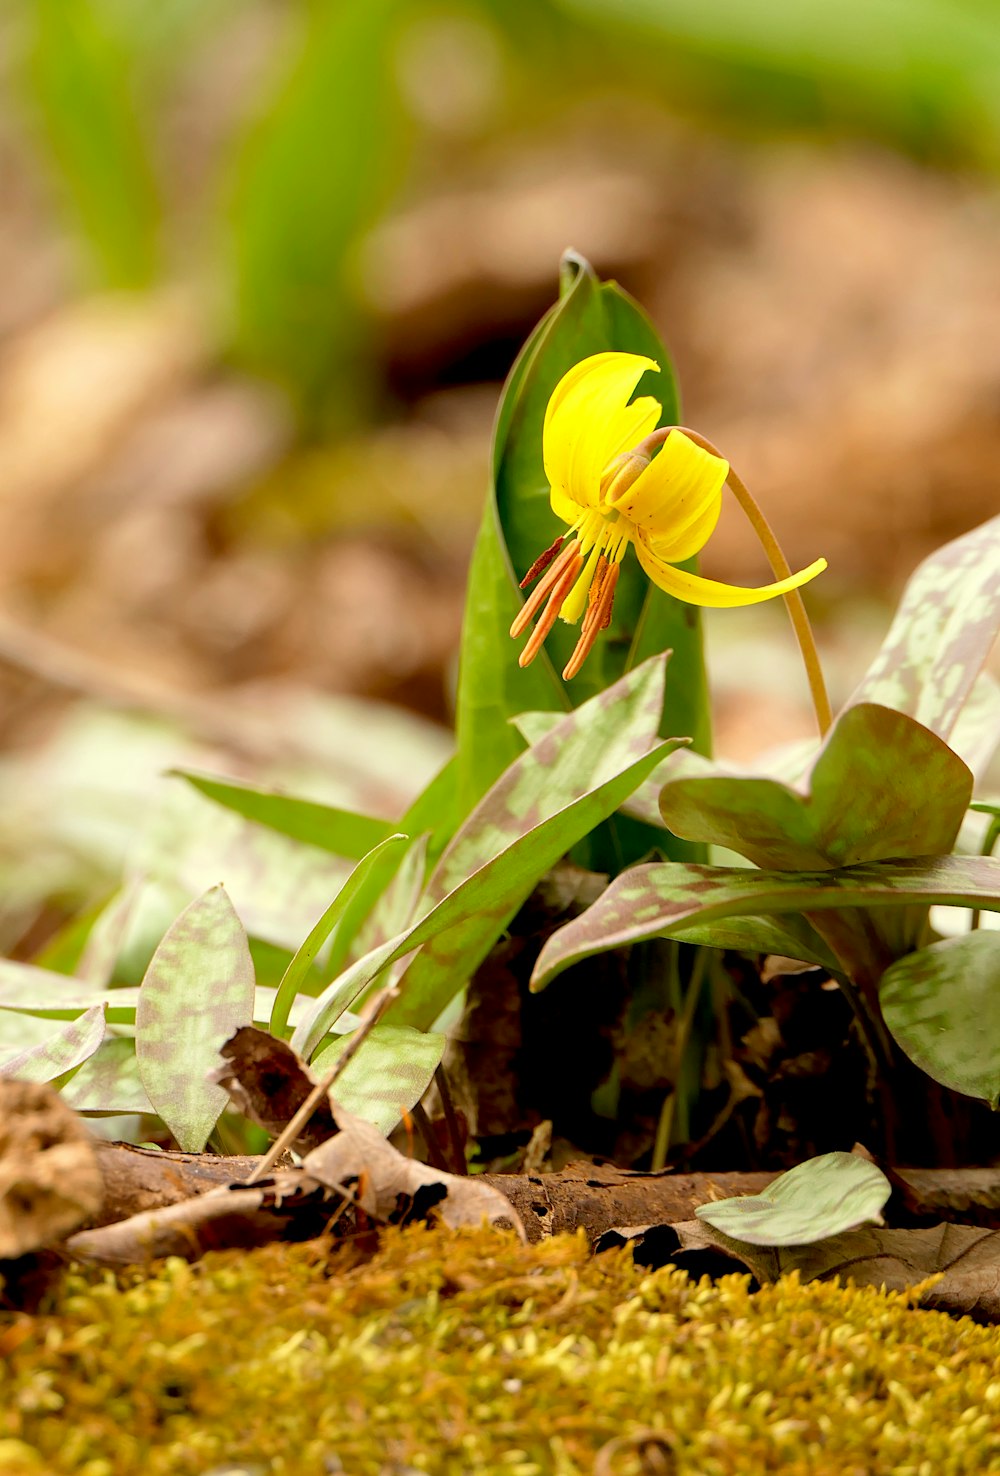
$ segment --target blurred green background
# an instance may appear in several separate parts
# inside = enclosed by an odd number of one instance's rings
[[[40,839],[40,815],[80,813],[80,787],[58,788],[78,762],[96,785],[89,812],[106,817],[114,781],[125,786],[130,817],[164,756],[155,742],[135,772],[112,757],[98,782],[90,762],[118,741],[91,727],[73,749],[62,726],[81,699],[157,712],[214,749],[203,765],[255,772],[278,753],[315,793],[392,813],[448,744],[445,733],[421,727],[422,761],[344,751],[360,720],[328,700],[386,699],[448,725],[466,562],[485,493],[490,423],[499,385],[525,335],[556,294],[559,253],[570,245],[641,299],[673,349],[689,421],[723,447],[763,502],[796,567],[824,553],[831,570],[811,591],[836,694],[849,691],[884,629],[891,599],[926,551],[997,511],[1000,297],[996,289],[1000,146],[1000,20],[991,0],[445,0],[12,0],[0,13],[0,745],[12,755],[0,781],[17,817],[0,837],[3,875]],[[721,751],[740,758],[811,730],[807,698],[780,612],[769,607],[708,622]],[[747,529],[727,515],[703,557],[706,573],[755,584],[768,576]],[[28,949],[32,907],[14,903],[0,942]],[[81,886],[76,869],[58,861],[28,895]],[[92,829],[78,848],[101,877],[115,871]],[[78,843],[60,832],[52,857]]]

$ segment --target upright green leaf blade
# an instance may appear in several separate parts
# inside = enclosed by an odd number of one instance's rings
[[[153,956],[142,983],[136,1013],[136,1051],[142,1083],[154,1107],[184,1151],[201,1151],[228,1098],[224,1090],[206,1079],[219,1064],[219,1049],[238,1027],[252,1022],[254,1003],[254,972],[245,932],[223,888],[214,887],[190,904],[168,931]]]
[[[336,928],[344,933],[330,968],[335,971],[345,956],[354,932],[386,884],[400,857],[400,849],[409,842],[405,835],[392,835],[385,839],[360,861],[338,894],[319,919],[289,963],[276,992],[270,1023],[271,1034],[283,1033],[300,988],[319,951]]]
[[[542,427],[547,403],[559,379],[579,360],[607,349],[634,352],[653,358],[662,367],[644,376],[640,391],[656,395],[663,407],[662,423],[676,423],[678,414],[676,386],[666,350],[640,308],[613,283],[600,284],[585,261],[569,252],[564,261],[562,298],[538,326],[511,372],[498,411],[493,457],[494,481],[471,568],[464,631],[458,709],[460,791],[467,810],[521,750],[506,721],[524,710],[556,711],[585,701],[648,656],[670,648],[675,655],[668,678],[668,731],[692,737],[699,746],[709,746],[709,722],[698,612],[652,590],[633,559],[626,559],[617,591],[614,620],[577,678],[568,686],[557,677],[579,634],[559,624],[549,639],[552,661],[544,651],[526,672],[517,667],[517,649],[506,633],[522,602],[516,583],[536,557],[564,529],[549,508],[549,491],[542,461]]]
[[[886,1024],[902,1049],[923,1071],[952,1090],[984,1099],[995,1109],[1000,1105],[1000,932],[976,931],[940,941],[896,961],[881,978],[880,1001]]]

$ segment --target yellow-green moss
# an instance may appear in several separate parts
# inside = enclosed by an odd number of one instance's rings
[[[0,1319],[0,1343],[10,1350],[0,1369],[0,1472],[86,1476],[193,1476],[240,1463],[287,1476],[497,1472],[507,1476],[572,1476],[593,1471],[595,1453],[612,1437],[652,1427],[672,1432],[679,1472],[710,1476],[779,1471],[792,1476],[966,1476],[1000,1469],[1000,1330],[911,1308],[905,1296],[789,1280],[749,1296],[744,1277],[695,1284],[672,1269],[649,1276],[621,1252],[591,1259],[582,1241],[565,1237],[531,1249],[493,1231],[457,1234],[417,1229],[389,1233],[375,1259],[364,1265],[306,1246],[214,1255],[198,1266],[169,1261],[150,1276],[120,1280],[92,1270],[67,1274],[50,1315]],[[624,1451],[613,1462],[620,1476],[639,1471],[638,1457]]]

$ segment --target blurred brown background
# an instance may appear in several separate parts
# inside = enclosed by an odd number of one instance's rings
[[[760,497],[795,567],[824,553],[831,572],[809,590],[838,692],[849,691],[882,633],[904,578],[929,549],[998,511],[1000,295],[997,290],[1000,34],[993,5],[974,0],[845,0],[838,8],[792,0],[454,0],[29,0],[0,11],[0,742],[9,753],[0,790],[23,806],[0,844],[10,868],[53,815],[55,774],[89,773],[88,742],[127,769],[112,737],[70,740],[64,724],[96,701],[159,714],[222,768],[299,763],[308,778],[336,760],[343,795],[390,810],[420,776],[400,758],[345,757],[344,732],[373,721],[371,710],[324,706],[312,693],[383,699],[447,724],[466,561],[483,502],[491,418],[500,383],[523,337],[555,295],[559,253],[571,245],[641,298],[673,350],[688,420],[722,447]],[[809,728],[800,675],[777,608],[710,621],[722,748],[741,755]],[[748,530],[728,515],[702,560],[708,574],[751,583],[768,577]],[[412,724],[402,731],[432,769],[448,739]],[[60,862],[51,887],[84,885]],[[101,873],[91,835],[79,852]],[[341,715],[324,739],[318,711]]]

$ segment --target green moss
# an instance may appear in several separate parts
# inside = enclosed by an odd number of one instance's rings
[[[565,1237],[531,1249],[493,1231],[458,1234],[418,1229],[388,1233],[374,1260],[361,1264],[348,1250],[326,1255],[316,1244],[217,1254],[197,1266],[168,1261],[148,1277],[118,1278],[92,1270],[68,1273],[47,1315],[0,1318],[0,1470],[11,1475],[46,1472],[91,1476],[193,1476],[241,1462],[288,1476],[495,1472],[511,1476],[572,1476],[593,1471],[595,1453],[611,1438],[653,1427],[672,1433],[680,1472],[709,1476],[775,1471],[812,1476],[941,1476],[1000,1468],[1000,1330],[912,1308],[904,1295],[788,1280],[750,1296],[745,1277],[696,1284],[671,1269],[651,1275],[633,1266],[627,1252],[590,1259],[583,1241]],[[641,1470],[637,1454],[624,1450],[612,1467],[621,1476]]]

